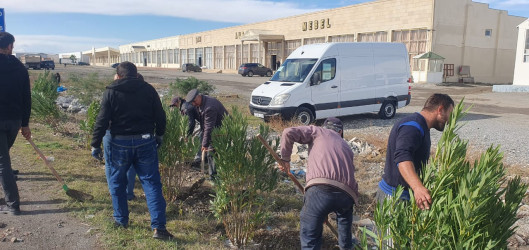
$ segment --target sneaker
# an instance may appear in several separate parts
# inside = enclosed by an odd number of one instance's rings
[[[124,229],[128,228],[128,224],[125,225],[121,224],[114,219],[115,218],[110,218],[110,220],[112,224],[113,227],[116,228],[126,228]]]
[[[8,214],[13,215],[20,215],[21,213],[21,211],[19,207],[11,207],[7,205],[3,205],[1,206],[0,207],[0,213]]]
[[[158,239],[166,240],[174,238],[174,236],[165,229],[154,229],[154,231],[153,238]]]

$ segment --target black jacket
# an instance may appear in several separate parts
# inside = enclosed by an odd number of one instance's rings
[[[222,127],[222,122],[224,118],[228,113],[222,103],[216,99],[208,96],[202,95],[202,101],[201,105],[199,109],[201,128],[203,132],[202,147],[209,147],[211,142],[211,135],[214,128]]]
[[[31,97],[30,82],[28,72],[25,67],[15,56],[0,54],[0,121],[11,120],[21,120],[22,127],[28,127],[31,110]]]
[[[165,133],[166,125],[166,117],[158,94],[154,88],[149,84],[137,78],[125,78],[114,81],[107,89],[104,93],[101,105],[101,109],[98,115],[95,126],[91,146],[99,148],[101,144],[102,138],[105,134],[109,126],[109,121],[111,124],[111,136],[122,135],[136,135],[149,133],[161,136]]]

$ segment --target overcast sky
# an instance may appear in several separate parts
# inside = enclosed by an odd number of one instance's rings
[[[0,7],[5,9],[6,30],[16,36],[15,52],[34,52],[53,53],[72,52],[89,50],[93,47],[104,47],[109,46],[117,48],[121,44],[191,33],[268,20],[321,10],[372,1],[372,0],[209,0],[87,0],[0,0]],[[512,15],[529,17],[529,0],[478,0],[490,4],[491,8],[506,10]]]

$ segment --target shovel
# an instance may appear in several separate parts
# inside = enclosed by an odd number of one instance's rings
[[[279,164],[284,168],[283,162],[277,154],[267,142],[259,133],[257,137],[261,142],[267,149],[277,162]],[[288,171],[287,174],[289,178],[293,181],[300,191],[300,192],[304,194],[304,190],[305,191],[303,187],[292,173]],[[330,223],[328,220],[328,216],[324,222],[334,235],[338,238],[338,234],[336,230]]]
[[[84,201],[91,200],[94,198],[92,195],[81,192],[76,190],[70,189],[68,187],[62,179],[57,173],[55,169],[52,167],[50,163],[39,148],[37,147],[31,138],[27,139],[41,159],[45,162],[46,166],[50,169],[53,174],[58,181],[58,182],[62,184],[62,187],[68,196],[78,201]]]

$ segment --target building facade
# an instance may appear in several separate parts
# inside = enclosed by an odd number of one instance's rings
[[[514,76],[513,85],[525,86],[529,87],[529,20],[526,20],[518,26],[518,34],[517,51],[515,61],[515,69]]]
[[[397,42],[404,43],[408,50],[412,70],[417,72],[431,70],[442,73],[444,81],[460,81],[464,79],[472,79],[477,82],[502,83],[512,82],[513,78],[517,31],[515,27],[526,18],[509,16],[506,11],[490,9],[487,4],[477,3],[470,0],[379,0],[370,2],[268,21],[142,42],[120,46],[121,60],[133,61],[137,66],[178,68],[183,63],[194,63],[206,69],[235,73],[241,63],[257,62],[273,69],[287,58],[290,53],[300,46],[314,43],[337,42]],[[414,57],[431,51],[444,58],[444,65],[422,64],[419,59],[414,64]],[[464,76],[459,69],[463,67],[470,70]]]

